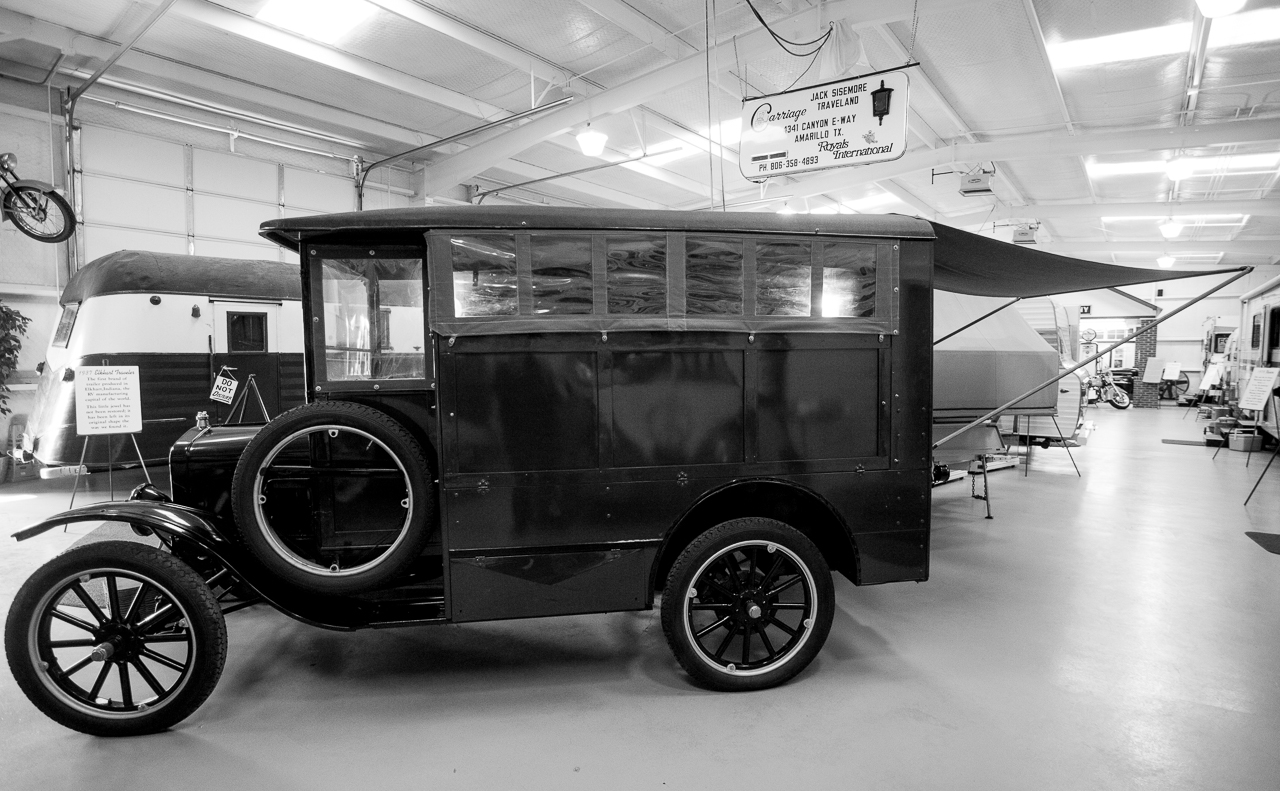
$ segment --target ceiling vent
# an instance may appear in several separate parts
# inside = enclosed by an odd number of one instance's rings
[[[960,187],[959,193],[964,196],[977,196],[994,195],[991,184],[992,173],[979,172],[972,174],[961,174]]]

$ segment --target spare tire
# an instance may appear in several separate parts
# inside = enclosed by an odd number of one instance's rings
[[[378,410],[354,402],[317,402],[292,409],[271,420],[247,445],[237,465],[232,484],[232,502],[242,542],[268,570],[295,586],[318,593],[338,595],[363,592],[383,587],[402,574],[420,555],[431,534],[435,518],[433,475],[421,446],[399,423]]]

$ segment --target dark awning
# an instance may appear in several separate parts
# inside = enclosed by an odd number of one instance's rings
[[[1087,261],[1037,250],[939,224],[932,223],[936,236],[934,255],[934,287],[941,290],[979,296],[1028,298],[1237,271],[1241,268],[1201,271],[1154,270]]]

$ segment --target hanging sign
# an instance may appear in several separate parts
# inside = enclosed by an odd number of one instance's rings
[[[1280,368],[1274,368],[1254,367],[1248,383],[1240,399],[1239,404],[1240,409],[1256,410],[1263,410],[1267,404],[1272,392],[1277,387],[1277,379],[1280,375]]]
[[[142,431],[141,404],[138,366],[81,366],[75,368],[76,421],[78,435],[93,435],[135,433]]]
[[[238,382],[234,379],[220,373],[215,379],[213,389],[210,395],[210,400],[223,403],[228,405],[232,403]]]
[[[739,159],[740,171],[747,180],[761,181],[774,176],[899,159],[906,150],[908,77],[904,71],[889,71],[809,87],[744,101]]]

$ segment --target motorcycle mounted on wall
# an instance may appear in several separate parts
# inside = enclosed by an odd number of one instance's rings
[[[19,179],[16,172],[17,158],[13,153],[0,154],[0,215],[4,220],[12,222],[22,233],[38,241],[49,243],[57,243],[69,239],[75,231],[76,221],[73,210],[65,198],[57,192],[52,185],[41,181]]]

